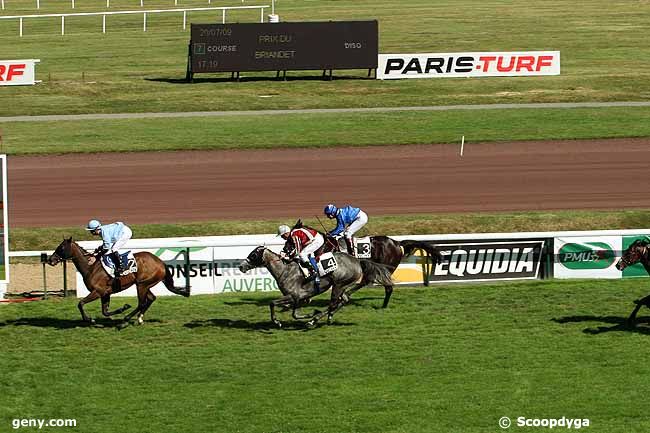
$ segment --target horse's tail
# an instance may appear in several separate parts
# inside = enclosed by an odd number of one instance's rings
[[[171,272],[167,266],[165,266],[165,276],[163,282],[167,289],[173,293],[186,297],[190,297],[190,291],[189,287],[178,287],[174,286],[173,276]]]
[[[363,273],[363,284],[376,284],[384,286],[392,286],[394,283],[391,277],[392,272],[390,268],[384,265],[365,259],[361,259],[360,263]]]
[[[429,244],[425,242],[413,240],[402,240],[400,244],[404,252],[404,256],[408,256],[412,254],[416,249],[420,249],[426,252],[435,264],[438,264],[442,262],[442,257],[438,249]]]

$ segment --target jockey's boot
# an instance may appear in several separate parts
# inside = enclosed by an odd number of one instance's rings
[[[311,256],[309,257],[309,261],[311,264],[313,269],[314,283],[314,289],[316,293],[318,293],[320,288],[320,278],[318,269],[315,257]]]
[[[356,257],[355,250],[354,252],[354,247],[352,238],[345,237],[345,242],[347,247],[348,253],[354,257]]]
[[[115,278],[119,278],[121,276],[122,270],[122,265],[118,251],[116,251],[111,253],[111,258],[115,266]]]

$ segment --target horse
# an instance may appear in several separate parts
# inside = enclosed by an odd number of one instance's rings
[[[174,293],[186,297],[190,296],[189,289],[174,286],[173,277],[163,261],[155,255],[148,252],[139,252],[134,254],[137,265],[137,272],[119,277],[119,283],[105,271],[98,258],[85,250],[70,238],[64,239],[47,261],[49,265],[54,266],[62,260],[71,259],[77,270],[82,276],[85,284],[90,293],[77,304],[84,322],[91,324],[96,322],[85,313],[83,306],[101,297],[102,313],[106,318],[121,313],[132,307],[127,304],[113,311],[109,311],[110,299],[111,294],[119,292],[135,284],[137,288],[138,300],[137,308],[124,317],[124,323],[128,324],[132,317],[138,313],[137,323],[142,324],[144,320],[144,315],[157,297],[149,290],[158,283],[162,281],[167,289]]]
[[[435,265],[442,261],[442,257],[439,251],[431,245],[421,241],[411,240],[398,241],[386,236],[370,236],[371,248],[371,261],[387,266],[393,274],[404,257],[411,256],[416,249],[424,250]],[[325,241],[321,251],[317,251],[317,255],[322,253],[334,251],[343,252],[347,251],[347,247],[343,238],[337,239],[327,233],[318,232],[324,237]],[[385,297],[383,303],[382,308],[387,308],[393,291],[393,283],[384,285],[385,291]],[[290,253],[293,248],[292,240],[289,240],[284,249],[286,253]],[[355,286],[347,291],[348,296],[360,289],[362,286]],[[306,227],[318,231],[310,227],[303,225],[299,219],[294,228]]]
[[[275,307],[293,308],[292,316],[297,320],[311,318],[307,326],[313,326],[327,313],[329,324],[333,316],[349,299],[343,290],[353,283],[362,286],[375,283],[385,285],[392,284],[391,277],[391,271],[385,266],[366,260],[359,260],[349,255],[338,252],[333,253],[337,263],[337,268],[331,273],[321,278],[320,289],[316,292],[313,281],[306,279],[298,263],[294,261],[286,261],[279,255],[263,246],[257,246],[239,266],[239,270],[243,273],[258,267],[266,267],[277,282],[283,296],[270,303],[271,322],[281,328],[283,324],[276,318]],[[309,315],[301,316],[296,312],[300,307],[307,304],[312,297],[324,292],[332,287],[331,299],[327,311],[323,312],[316,311]]]
[[[643,265],[646,271],[650,276],[650,241],[644,240],[635,240],[622,254],[621,259],[616,263],[616,267],[619,271],[623,271],[627,267],[635,264],[639,262]],[[650,308],[650,294],[642,299],[633,301],[636,305],[627,320],[627,324],[634,326],[636,321],[636,316],[640,308],[643,306]]]

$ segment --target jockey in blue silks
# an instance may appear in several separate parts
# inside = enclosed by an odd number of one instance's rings
[[[337,222],[337,226],[329,232],[330,235],[338,238],[343,235],[350,255],[356,256],[354,249],[353,235],[367,223],[368,219],[367,214],[360,209],[349,205],[338,209],[335,205],[330,203],[324,207],[324,214],[331,219],[336,218]]]
[[[85,229],[96,235],[101,236],[103,243],[95,251],[99,257],[105,254],[110,254],[111,259],[115,265],[115,278],[119,278],[122,271],[121,261],[119,255],[119,249],[123,247],[131,237],[132,233],[131,229],[122,222],[117,222],[112,224],[102,225],[98,220],[91,220]]]

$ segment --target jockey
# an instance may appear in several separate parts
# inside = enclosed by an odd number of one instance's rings
[[[118,250],[125,245],[132,235],[131,229],[122,222],[118,222],[111,224],[103,225],[97,220],[90,220],[85,230],[89,231],[94,235],[101,236],[103,242],[101,246],[96,249],[96,253],[100,256],[108,253],[115,265],[115,278],[119,278],[122,271],[122,266]]]
[[[311,265],[314,278],[314,287],[317,293],[319,289],[320,279],[316,259],[314,254],[324,243],[324,239],[322,235],[315,230],[307,227],[296,228],[292,230],[286,225],[281,225],[278,229],[278,235],[288,242],[290,237],[295,247],[295,252],[302,263]]]
[[[368,219],[367,214],[360,209],[349,205],[338,209],[335,205],[330,203],[324,207],[324,213],[329,219],[337,218],[337,226],[329,232],[330,235],[338,238],[343,234],[347,246],[348,252],[351,255],[356,256],[354,249],[353,235],[367,223]]]

